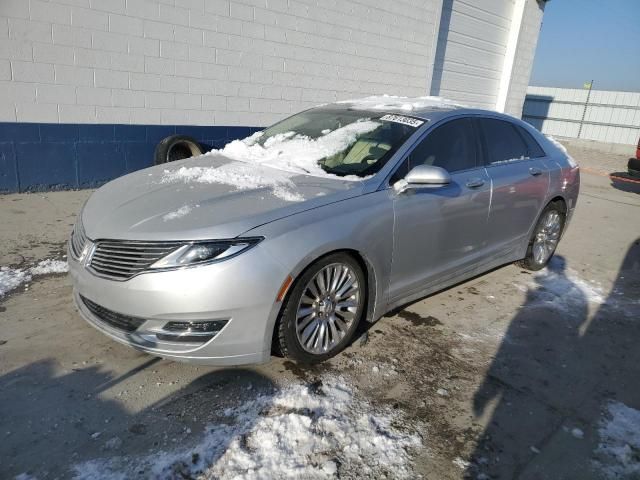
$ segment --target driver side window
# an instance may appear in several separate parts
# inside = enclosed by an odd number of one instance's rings
[[[447,122],[433,131],[414,148],[394,175],[392,179],[391,184],[405,176],[410,170],[419,165],[426,164],[441,167],[451,173],[477,167],[476,152],[476,142],[470,118],[464,118]]]

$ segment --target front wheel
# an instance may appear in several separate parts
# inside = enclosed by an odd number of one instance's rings
[[[528,270],[536,271],[545,267],[549,262],[555,251],[564,228],[566,218],[564,209],[561,204],[557,202],[552,202],[543,211],[534,230],[528,245],[525,258],[516,263],[521,267]]]
[[[317,363],[332,357],[344,349],[352,337],[363,314],[365,301],[365,278],[362,268],[352,257],[344,253],[336,253],[323,258],[313,264],[300,276],[287,299],[277,327],[277,341],[280,352],[286,357],[290,357],[303,363]]]

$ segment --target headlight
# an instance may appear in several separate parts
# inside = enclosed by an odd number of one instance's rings
[[[233,257],[251,248],[261,241],[263,238],[244,238],[242,239],[197,242],[186,244],[152,264],[149,268],[154,269],[158,269],[184,267],[216,262]]]

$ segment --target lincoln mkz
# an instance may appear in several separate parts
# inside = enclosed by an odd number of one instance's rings
[[[117,341],[159,357],[212,365],[232,365],[266,362],[274,352],[307,364],[325,360],[348,346],[360,323],[376,321],[389,311],[497,267],[514,262],[530,270],[542,269],[549,261],[574,211],[579,189],[579,168],[560,146],[521,120],[494,112],[467,108],[428,97],[414,99],[383,97],[321,106],[296,114],[252,136],[206,154],[141,170],[112,181],[93,193],[79,215],[69,242],[69,262],[77,308],[90,324]]]

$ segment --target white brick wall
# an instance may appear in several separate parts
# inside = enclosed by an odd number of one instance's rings
[[[142,123],[224,125],[264,125],[314,104],[373,94],[423,95],[429,91],[427,71],[433,48],[435,12],[439,12],[439,0],[336,0],[319,2],[307,0],[0,0],[0,121],[92,123]]]

